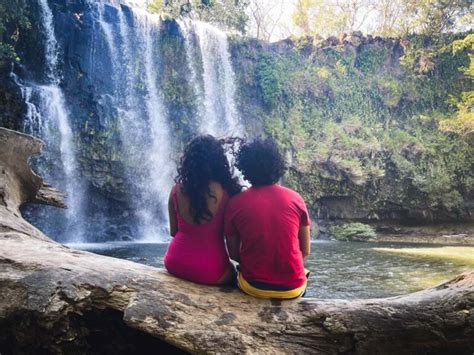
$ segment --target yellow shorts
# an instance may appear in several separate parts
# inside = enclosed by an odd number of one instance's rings
[[[237,279],[237,283],[239,288],[244,292],[249,295],[259,298],[289,299],[293,299],[299,297],[304,294],[307,286],[307,278],[303,285],[295,289],[287,290],[283,291],[267,290],[260,289],[253,286],[247,281],[244,278],[240,272],[238,272]],[[306,277],[310,276],[309,275],[309,270],[305,269]]]

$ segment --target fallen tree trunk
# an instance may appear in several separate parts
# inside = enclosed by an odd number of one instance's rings
[[[194,353],[321,353],[399,354],[440,353],[472,354],[474,350],[474,271],[467,272],[441,285],[409,295],[384,299],[360,300],[328,300],[307,298],[290,301],[262,300],[252,298],[232,289],[201,286],[176,279],[162,270],[131,262],[70,249],[51,240],[24,220],[19,213],[19,206],[26,201],[44,202],[64,207],[61,194],[50,187],[45,187],[41,178],[32,173],[27,164],[28,156],[40,152],[42,143],[32,137],[4,129],[0,131],[0,353],[37,352],[60,353],[139,353],[182,350]]]

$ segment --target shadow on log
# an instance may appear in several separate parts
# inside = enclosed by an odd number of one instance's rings
[[[202,286],[179,280],[158,269],[122,260],[70,249],[51,240],[23,219],[18,208],[24,202],[39,202],[64,207],[63,194],[44,184],[42,179],[31,171],[27,163],[29,156],[40,152],[44,143],[30,136],[0,128],[0,353],[165,353],[181,351],[195,353],[232,353],[409,354],[472,354],[474,350],[474,271],[467,272],[441,285],[409,295],[384,299],[358,300],[330,300],[306,298],[292,301],[261,300],[248,297],[235,290]]]

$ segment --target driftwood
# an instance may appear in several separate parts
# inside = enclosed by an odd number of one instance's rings
[[[233,289],[201,286],[179,280],[158,269],[131,262],[70,249],[51,240],[23,219],[17,208],[26,201],[46,202],[63,207],[62,195],[50,187],[45,188],[40,177],[32,173],[27,164],[29,156],[40,151],[43,143],[32,137],[0,128],[0,353],[153,353],[177,351],[204,353],[304,353],[414,354],[435,353],[472,354],[474,350],[474,271],[467,272],[441,285],[409,295],[384,299],[360,300],[330,300],[306,298],[292,301],[260,300],[246,296]]]

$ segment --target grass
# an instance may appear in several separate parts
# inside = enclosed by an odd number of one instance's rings
[[[374,248],[374,250],[384,252],[392,253],[400,255],[421,257],[430,259],[451,261],[456,263],[474,267],[474,247],[468,247],[446,246],[448,247],[424,248]]]

